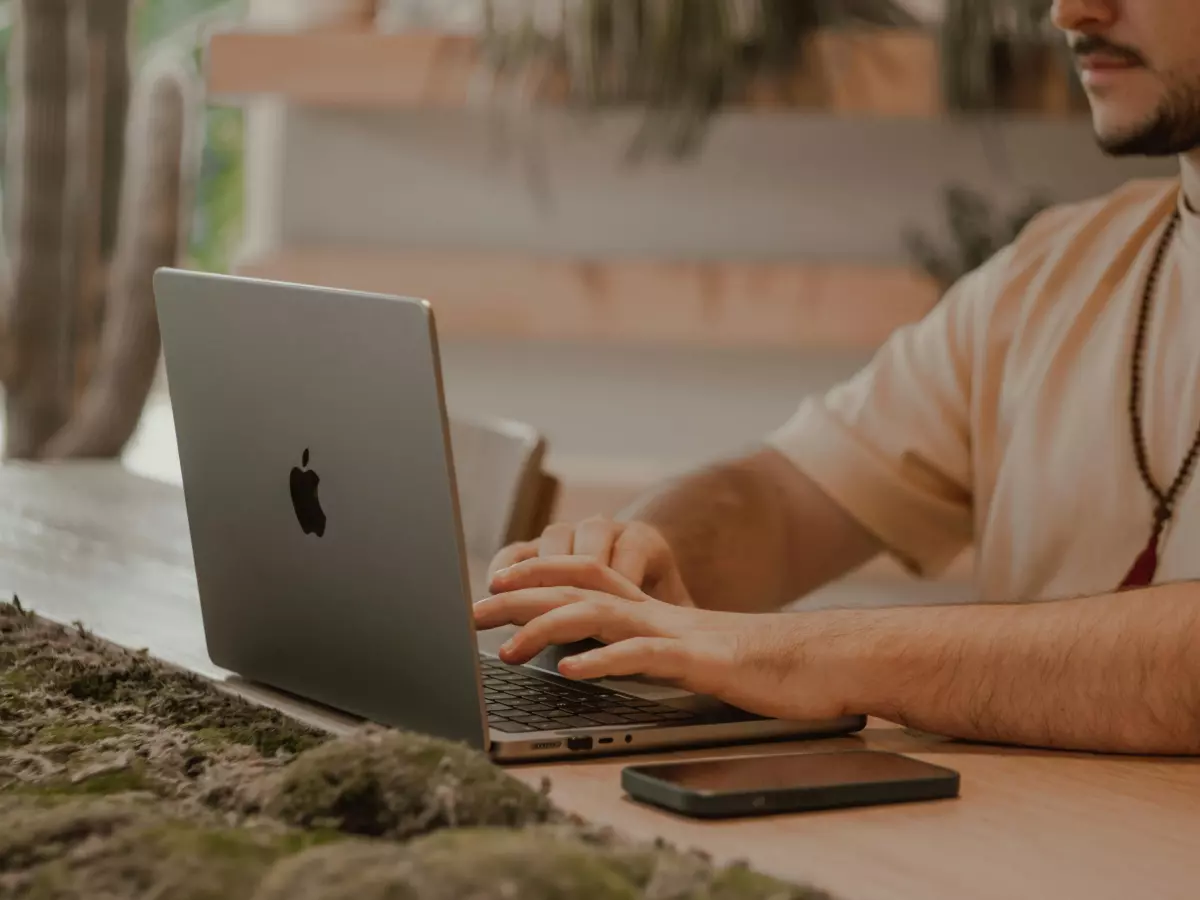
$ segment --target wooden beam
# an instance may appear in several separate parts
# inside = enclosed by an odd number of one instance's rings
[[[905,267],[808,262],[723,262],[620,260],[578,261],[555,257],[455,252],[391,252],[317,246],[292,247],[236,265],[236,272],[258,278],[419,297],[431,302],[441,334],[466,337],[663,344],[719,347],[875,349],[897,328],[921,319],[940,297],[936,285],[922,273]]]
[[[338,30],[314,30],[295,32],[230,31],[213,34],[208,44],[207,81],[210,98],[228,102],[259,94],[277,95],[296,103],[328,107],[377,108],[463,108],[471,101],[473,84],[481,100],[486,79],[477,40],[469,35],[422,31],[390,33]],[[753,86],[746,103],[749,107],[807,109],[848,116],[933,117],[944,113],[940,87],[938,43],[934,32],[918,29],[829,29],[814,33],[794,79],[785,91],[765,82]],[[1062,113],[1066,82],[1061,71],[1047,64],[1032,76],[1036,84],[1022,85],[1012,99],[1017,106]],[[562,79],[546,79],[539,99],[556,104],[564,95]]]
[[[313,30],[297,32],[225,32],[212,35],[207,48],[207,87],[211,99],[238,99],[260,94],[280,95],[294,102],[316,106],[349,107],[460,107],[466,102],[469,86],[478,70],[477,40],[469,36],[416,32],[386,34],[364,31]]]

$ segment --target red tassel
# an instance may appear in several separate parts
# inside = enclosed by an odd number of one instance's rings
[[[1152,584],[1157,570],[1158,561],[1157,544],[1157,534],[1139,555],[1120,586],[1122,590],[1147,587]]]
[[[1133,565],[1120,586],[1121,590],[1147,587],[1153,584],[1158,565],[1158,547],[1161,535],[1169,516],[1161,511],[1156,515],[1153,532],[1147,545],[1134,561]]]

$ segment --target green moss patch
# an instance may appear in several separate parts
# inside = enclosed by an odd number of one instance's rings
[[[817,900],[825,895],[736,867],[716,867],[705,857],[658,845],[635,844],[567,815],[551,804],[546,788],[535,790],[464,745],[390,729],[368,727],[337,739],[228,694],[200,678],[107,643],[84,631],[50,624],[12,605],[0,604],[0,896],[37,900],[120,900],[169,897],[173,900],[512,900]]]
[[[323,826],[354,834],[401,840],[447,827],[490,826],[517,827],[546,822],[560,817],[545,795],[506,774],[481,754],[467,748],[431,738],[388,730],[367,729],[356,735],[310,750],[281,772],[269,788],[264,809],[281,820],[300,827]]]

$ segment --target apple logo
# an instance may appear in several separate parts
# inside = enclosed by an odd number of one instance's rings
[[[309,450],[305,448],[302,458],[302,467],[294,467],[290,473],[290,493],[296,516],[305,534],[314,534],[319,537],[323,536],[326,528],[326,516],[322,508],[318,495],[319,477],[317,473],[309,468]]]

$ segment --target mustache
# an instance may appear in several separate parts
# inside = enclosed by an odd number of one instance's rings
[[[1086,36],[1071,42],[1070,51],[1078,58],[1094,54],[1100,54],[1117,58],[1133,65],[1145,66],[1146,62],[1142,55],[1132,48],[1114,43],[1098,36]]]

